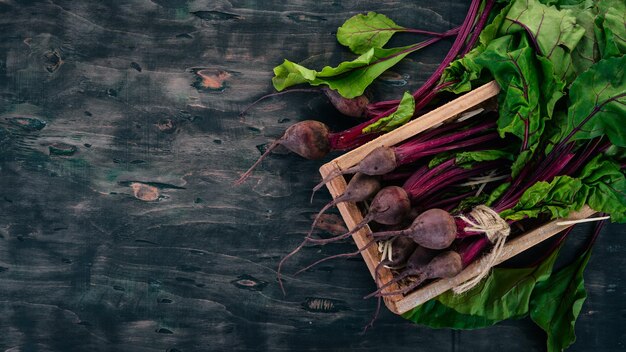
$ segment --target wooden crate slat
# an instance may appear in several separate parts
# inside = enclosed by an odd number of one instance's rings
[[[364,217],[354,202],[342,202],[337,205],[341,215],[348,228],[353,229]],[[361,253],[373,279],[375,279],[375,270],[380,258],[376,245],[373,245]],[[326,185],[333,198],[333,199],[344,193],[347,185],[344,177],[336,177]],[[371,231],[368,225],[352,235],[353,240],[358,248],[363,248],[371,239]],[[336,164],[331,162],[324,165],[320,168],[320,172],[323,178],[338,168]],[[388,283],[393,277],[391,271],[383,267],[383,270],[379,270],[379,278],[381,283]],[[395,301],[402,298],[394,296],[384,298],[385,303],[388,308],[395,312]],[[390,285],[390,290],[398,290],[398,285]]]

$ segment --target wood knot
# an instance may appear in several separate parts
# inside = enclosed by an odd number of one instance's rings
[[[225,90],[226,86],[226,81],[233,76],[228,72],[220,69],[210,68],[196,68],[192,70],[196,77],[196,81],[191,85],[200,91],[216,91],[221,92]]]
[[[58,70],[59,68],[63,63],[63,61],[58,51],[57,50],[53,50],[45,53],[44,56],[45,61],[44,66],[46,70],[50,73],[52,73]]]
[[[138,182],[131,182],[130,187],[133,192],[134,197],[140,200],[145,201],[154,201],[158,200],[160,195],[159,193],[159,189],[156,187]]]

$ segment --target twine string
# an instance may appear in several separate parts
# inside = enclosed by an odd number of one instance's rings
[[[496,265],[503,252],[505,242],[510,233],[510,227],[507,222],[503,219],[492,209],[484,205],[478,205],[466,216],[462,215],[459,217],[469,225],[464,230],[468,232],[479,232],[484,233],[491,243],[493,243],[493,247],[490,253],[481,259],[478,270],[478,275],[467,281],[453,288],[454,294],[460,294],[469,291],[479,283],[489,274],[492,267]]]

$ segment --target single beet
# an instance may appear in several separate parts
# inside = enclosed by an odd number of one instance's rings
[[[485,143],[499,138],[497,132],[493,131],[497,123],[491,120],[478,124],[469,128],[458,131],[455,129],[465,127],[468,122],[461,122],[442,125],[397,146],[379,146],[366,155],[360,162],[353,166],[343,170],[337,170],[329,174],[313,188],[314,193],[337,176],[359,172],[371,175],[384,175],[394,171],[397,167],[414,162],[424,157],[447,151],[457,150]],[[486,130],[490,133],[483,134]]]
[[[389,186],[380,190],[373,199],[370,205],[368,212],[360,222],[351,230],[345,234],[327,239],[309,239],[311,243],[324,244],[337,241],[348,237],[362,228],[372,221],[385,225],[395,225],[400,223],[409,213],[411,209],[410,201],[406,192],[403,188],[396,186]]]
[[[250,176],[252,172],[260,163],[266,157],[278,146],[282,146],[295,153],[307,159],[319,159],[327,155],[331,149],[329,141],[329,129],[325,124],[318,121],[310,120],[305,120],[289,127],[281,137],[273,142],[262,155],[235,183],[237,185],[242,184]]]
[[[431,249],[444,249],[450,246],[457,236],[457,227],[455,219],[445,210],[434,208],[421,213],[412,223],[407,229],[402,230],[377,232],[372,234],[374,238],[379,239],[388,238],[396,236],[404,236],[408,237],[421,246]]]
[[[344,193],[328,203],[321,209],[315,218],[311,228],[310,234],[313,230],[319,218],[325,211],[341,202],[358,202],[367,200],[377,194],[381,187],[380,180],[376,177],[360,173],[356,173],[351,179],[347,185]]]
[[[375,296],[384,297],[408,293],[420,285],[426,280],[440,278],[448,278],[453,277],[460,273],[463,267],[461,257],[457,252],[451,251],[447,251],[436,256],[425,265],[409,269],[407,263],[407,269],[400,275],[379,288],[379,289],[364,298],[369,298]],[[409,285],[399,290],[383,293],[382,290],[393,284],[397,283],[410,276],[414,276],[417,279]],[[422,261],[421,254],[420,255],[418,260]]]
[[[377,266],[375,270],[375,281],[378,288],[379,284],[379,271],[383,266],[399,268],[403,265],[405,266],[405,271],[412,271],[425,266],[438,255],[438,251],[419,246],[408,237],[398,236],[393,239],[392,246],[392,260],[381,261]]]
[[[331,89],[327,87],[323,87],[322,90],[329,100],[334,107],[340,112],[344,115],[358,118],[367,116],[367,106],[369,103],[369,99],[364,95],[349,99],[342,96],[335,90]]]
[[[418,246],[414,241],[407,237],[397,237],[392,240],[391,247],[391,255],[389,260],[380,262],[385,265],[391,267],[399,267],[405,265],[414,252]]]
[[[432,261],[440,252],[436,250],[431,249],[418,245],[412,253],[408,259],[406,265],[406,270],[414,270],[423,267]]]

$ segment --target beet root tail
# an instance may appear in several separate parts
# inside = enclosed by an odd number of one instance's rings
[[[284,296],[286,294],[282,280],[281,274],[284,263],[290,258],[299,252],[310,240],[316,225],[321,215],[327,210],[335,205],[341,201],[341,197],[336,198],[338,199],[333,200],[325,205],[316,216],[313,222],[309,231],[302,242],[293,250],[284,257],[281,260],[278,265],[277,272],[277,279]]]
[[[276,140],[275,140],[257,160],[245,173],[241,175],[239,179],[234,182],[234,186],[238,186],[244,183],[249,177],[252,173],[255,168],[280,144],[280,139]]]
[[[382,297],[378,297],[377,302],[377,306],[375,312],[372,317],[370,321],[367,325],[365,325],[363,329],[362,334],[365,334],[369,328],[373,328],[374,324],[374,323],[377,319],[379,315],[382,303]]]
[[[312,203],[315,193],[333,179],[342,175],[358,172],[358,169],[356,165],[352,167],[345,170],[336,169],[328,175],[321,180],[315,187],[313,187],[311,198]]]
[[[376,243],[375,239],[370,241],[363,247],[354,252],[344,253],[326,257],[319,260],[299,270],[295,273],[294,272],[294,276],[296,276],[303,272],[308,270],[317,265],[326,261],[338,258],[349,257],[356,256]]]
[[[412,275],[416,275],[420,277],[417,281],[419,282],[415,287],[421,283],[424,279],[420,278],[423,276],[419,271],[415,270],[407,270],[401,274],[397,277],[391,280],[385,284],[381,286],[375,291],[371,293],[364,297],[364,300],[375,296],[379,297],[390,296],[404,293],[403,290],[405,289],[395,291],[387,292],[383,293],[382,291],[386,288],[390,286],[399,282],[407,277]]]
[[[326,239],[314,239],[312,238],[308,240],[312,243],[321,244],[325,244],[335,242],[349,237],[356,232],[363,228],[373,218],[373,214],[369,214],[364,217],[364,219],[356,225],[353,229],[342,235],[333,237]]]
[[[314,88],[309,88],[307,89],[293,89],[285,90],[280,92],[272,93],[267,94],[262,96],[250,104],[245,107],[239,114],[240,117],[244,117],[251,108],[256,105],[262,101],[272,97],[274,97],[290,93],[299,92],[319,92],[322,90]]]

